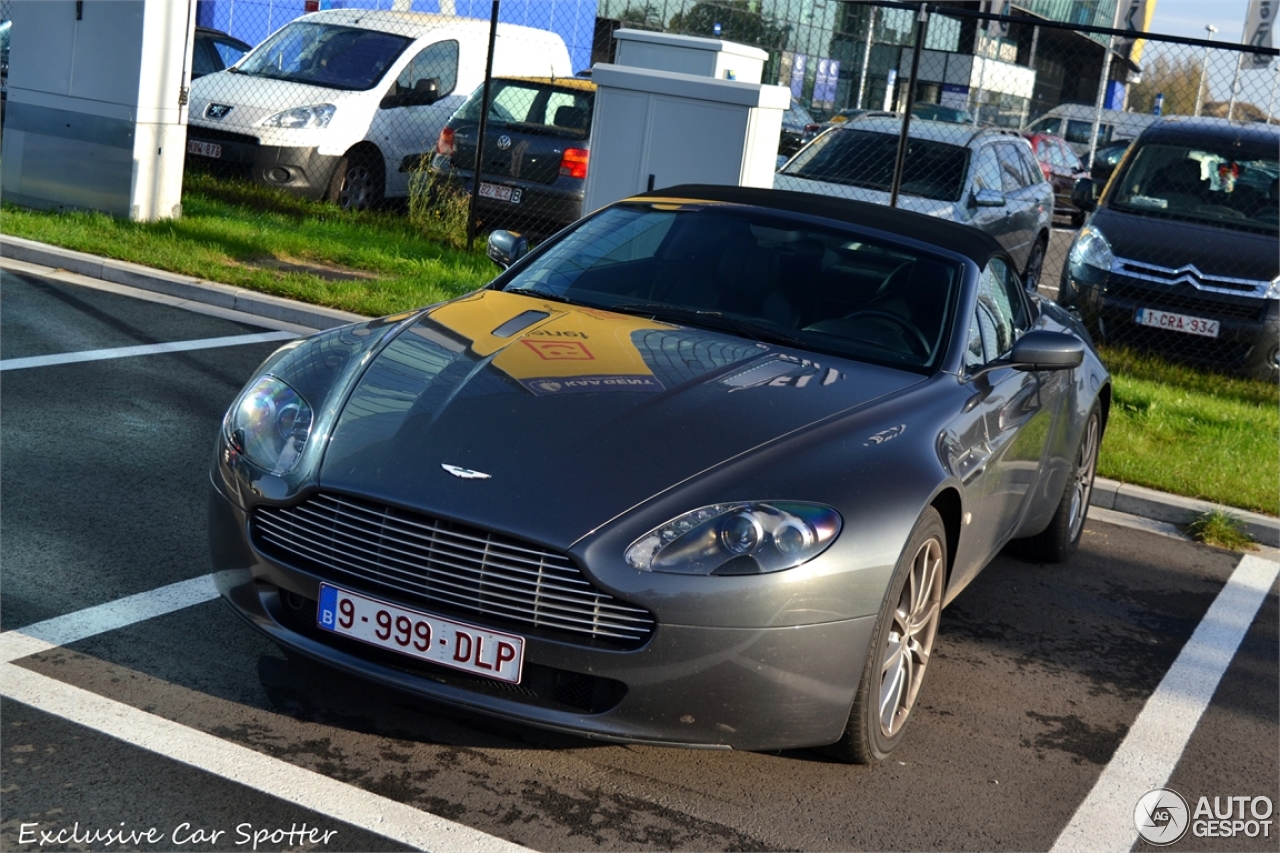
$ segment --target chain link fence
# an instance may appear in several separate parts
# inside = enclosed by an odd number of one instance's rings
[[[778,152],[788,160],[774,179],[779,188],[889,204],[974,225],[1006,246],[1027,285],[1075,306],[1100,336],[1254,369],[1275,323],[1277,156],[1270,137],[1279,105],[1276,50],[1117,29],[1117,0],[917,3],[787,0],[202,0],[195,0],[198,39],[208,43],[210,71],[191,82],[187,164],[356,209],[396,201],[412,216],[449,217],[470,231],[506,228],[540,238],[581,216],[595,93],[588,69],[613,58],[620,27],[720,38],[767,51],[763,82],[786,86],[793,94]],[[1135,138],[1162,115],[1203,119],[1204,139],[1185,138],[1120,167],[1117,185],[1100,194]],[[1260,147],[1245,153],[1210,138],[1228,118],[1255,125]],[[229,70],[214,70],[236,60],[235,40],[254,51]],[[1176,221],[1202,229],[1189,236],[1168,225]],[[1074,192],[1080,178],[1092,178],[1093,193]],[[1104,225],[1123,209],[1127,224]],[[15,0],[0,0],[1,21]]]

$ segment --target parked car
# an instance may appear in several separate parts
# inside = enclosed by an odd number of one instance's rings
[[[974,119],[971,113],[966,109],[944,106],[939,104],[925,103],[915,103],[912,108],[912,114],[914,118],[960,124],[974,124]]]
[[[7,82],[11,36],[11,20],[2,20],[0,24],[0,124],[3,123],[7,98]]]
[[[1051,109],[1043,116],[1035,120],[1026,128],[1027,132],[1052,134],[1063,137],[1079,156],[1086,158],[1090,149],[1090,136],[1095,118],[1098,122],[1096,149],[1111,142],[1134,138],[1160,117],[1151,114],[1114,110],[1097,110],[1093,105],[1079,104],[1062,104]]]
[[[1052,184],[1054,192],[1054,214],[1069,217],[1072,227],[1078,228],[1083,223],[1085,212],[1076,207],[1071,199],[1076,181],[1090,174],[1076,154],[1062,138],[1054,135],[1041,133],[1025,133],[1045,178]]]
[[[507,269],[479,292],[412,313],[331,330],[288,345],[267,359],[226,413],[212,463],[209,530],[215,581],[236,613],[287,651],[433,701],[500,718],[606,740],[758,750],[827,745],[839,760],[883,760],[900,744],[932,662],[941,611],[1006,544],[1016,540],[1029,560],[1067,560],[1080,539],[1111,394],[1109,377],[1069,312],[1022,289],[1005,249],[973,228],[855,201],[740,187],[679,185],[611,204],[524,254],[522,237],[495,231],[488,249]]]
[[[191,80],[231,67],[246,53],[252,48],[249,44],[222,31],[204,27],[196,27],[192,59]]]
[[[331,200],[347,208],[371,207],[385,197],[402,197],[408,194],[408,174],[399,170],[404,158],[432,145],[448,118],[483,79],[489,42],[488,21],[415,13],[346,8],[309,13],[285,25],[231,68],[201,77],[192,82],[187,154],[198,161],[232,167],[263,183],[311,198]],[[571,77],[567,47],[556,33],[500,23],[492,71],[499,75],[542,73]]]
[[[1027,141],[1015,133],[988,129],[959,128],[955,125],[921,120],[912,122],[898,201],[901,208],[969,225],[992,234],[1011,255],[1029,290],[1037,287],[1050,236],[1053,206],[1053,189],[1044,178]],[[775,175],[774,187],[888,204],[901,128],[900,120],[867,118],[829,130]]]
[[[1280,379],[1280,199],[1276,181],[1280,173],[1280,128],[1268,124],[1235,122],[1214,118],[1169,118],[1149,127],[1135,142],[1106,187],[1087,225],[1077,234],[1062,273],[1058,301],[1075,305],[1100,338],[1275,382]],[[1087,209],[1094,205],[1092,180],[1084,179],[1076,187],[1077,204]]]
[[[861,108],[849,108],[838,111],[820,125],[824,128],[861,118],[899,118],[897,113],[881,110]]]
[[[514,223],[517,230],[548,233],[582,217],[583,190],[589,163],[589,141],[596,85],[587,78],[496,78],[492,80],[478,206],[478,215],[488,223]],[[470,194],[484,93],[482,83],[440,131],[434,154],[408,158],[400,167],[410,171],[428,162],[431,179],[451,183]]]
[[[782,128],[778,150],[780,156],[789,157],[793,155],[805,144],[814,138],[822,130],[821,126],[813,117],[796,99],[792,98],[788,107],[783,113]]]

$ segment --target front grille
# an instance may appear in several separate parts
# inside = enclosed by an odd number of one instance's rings
[[[541,632],[550,637],[630,648],[643,644],[653,632],[654,620],[648,611],[617,599],[595,588],[565,555],[473,527],[356,498],[323,493],[297,506],[256,508],[251,531],[256,545],[265,553],[326,579],[445,614],[455,614],[499,628]]]
[[[1107,287],[1108,297],[1130,303],[1137,307],[1156,308],[1203,317],[1261,322],[1266,310],[1266,301],[1254,298],[1234,299],[1200,291],[1184,284],[1157,286],[1145,281],[1121,278],[1113,275]]]
[[[206,140],[227,143],[234,143],[258,147],[261,140],[253,136],[200,126],[188,126],[188,137],[193,139]]]
[[[1172,268],[1124,258],[1117,258],[1112,270],[1120,275],[1160,285],[1170,285],[1185,284],[1203,292],[1261,298],[1265,295],[1270,285],[1269,281],[1236,278],[1205,274],[1193,265]]]

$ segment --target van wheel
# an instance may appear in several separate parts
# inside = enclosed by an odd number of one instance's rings
[[[329,184],[326,199],[336,204],[344,210],[362,210],[371,209],[381,202],[384,192],[384,182],[383,169],[380,156],[368,149],[353,149],[340,159]]]

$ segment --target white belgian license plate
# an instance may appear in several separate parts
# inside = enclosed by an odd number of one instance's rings
[[[1135,322],[1140,325],[1159,328],[1212,338],[1219,337],[1219,321],[1146,308],[1138,308],[1135,314]]]
[[[409,656],[505,682],[519,683],[522,676],[523,638],[448,620],[328,585],[321,584],[316,623],[320,628]]]
[[[195,155],[218,159],[220,159],[222,150],[219,144],[205,142],[197,140],[188,140],[187,145],[187,152]]]
[[[522,198],[522,188],[489,183],[481,181],[479,195],[486,198],[508,202],[514,204],[519,204]]]

